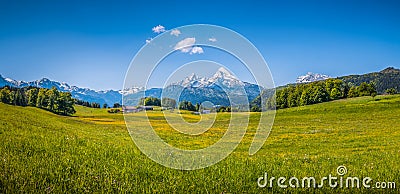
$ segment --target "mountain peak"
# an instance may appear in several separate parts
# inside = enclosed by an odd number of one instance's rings
[[[217,71],[213,76],[210,81],[214,82],[218,80],[218,79],[229,80],[234,80],[234,81],[238,80],[232,73],[223,67],[220,67]]]
[[[218,75],[216,74],[221,75],[226,75],[233,76],[230,71],[229,71],[223,67],[220,67],[214,75]]]
[[[300,76],[296,79],[296,83],[308,83],[312,82],[317,81],[328,79],[330,78],[329,76],[322,74],[315,73],[309,72],[305,75],[301,76]]]
[[[216,71],[219,72],[226,74],[231,74],[228,70],[223,67],[221,67]]]
[[[197,79],[198,78],[195,73],[193,73],[188,77],[187,78],[192,81]]]
[[[38,81],[40,82],[49,82],[51,80],[47,78],[43,78]]]

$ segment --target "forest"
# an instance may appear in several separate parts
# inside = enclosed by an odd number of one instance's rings
[[[273,95],[266,100],[266,107],[269,109],[280,109],[300,106],[326,102],[339,99],[356,97],[365,96],[370,96],[375,97],[377,93],[374,82],[369,83],[363,82],[358,86],[351,86],[343,81],[339,79],[329,79],[327,80],[321,81],[304,84],[290,85],[281,89],[277,90],[275,95]],[[253,112],[254,110],[253,106],[252,108]]]
[[[69,92],[60,92],[54,87],[50,89],[43,88],[29,87],[18,88],[6,86],[0,89],[0,101],[4,103],[13,105],[18,106],[29,106],[41,108],[57,114],[64,115],[71,115],[76,112],[73,105],[75,101]]]

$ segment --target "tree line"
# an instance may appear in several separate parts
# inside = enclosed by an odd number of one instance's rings
[[[54,87],[50,89],[43,88],[29,87],[18,88],[6,86],[0,89],[0,101],[9,104],[19,106],[29,106],[41,108],[58,114],[65,115],[70,115],[76,112],[73,106],[75,101],[69,92],[60,92]]]
[[[329,79],[327,80],[321,81],[304,84],[293,85],[277,90],[275,94],[271,97],[267,98],[266,103],[266,107],[269,109],[280,109],[300,106],[326,102],[339,99],[345,98],[349,98],[363,96],[370,96],[375,97],[377,93],[374,82],[368,83],[364,82],[357,86],[350,86],[346,83],[339,79]],[[252,107],[251,110],[256,111],[262,110],[259,107],[259,109]]]
[[[176,108],[176,100],[171,98],[164,98],[160,99],[155,97],[145,97],[140,99],[138,105],[141,106],[159,106],[172,108]]]
[[[75,100],[75,104],[91,108],[100,108],[100,104],[95,102],[91,102],[80,100]]]

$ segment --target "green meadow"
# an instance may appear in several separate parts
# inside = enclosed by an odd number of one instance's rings
[[[358,193],[398,193],[400,188],[400,95],[388,95],[384,96],[353,98],[306,106],[278,110],[272,130],[265,144],[255,155],[249,156],[248,151],[257,126],[257,120],[261,113],[250,113],[250,123],[242,141],[232,154],[217,164],[203,169],[190,171],[170,169],[156,163],[147,157],[137,148],[129,134],[122,114],[110,114],[104,109],[97,109],[75,106],[77,112],[72,116],[61,116],[33,107],[18,107],[0,103],[0,193],[36,192],[41,193],[123,192],[136,193],[267,193],[271,192]],[[269,176],[291,178],[315,177],[318,185],[321,178],[330,175],[340,177],[335,170],[342,164],[347,168],[347,173],[342,177],[371,177],[373,187],[375,182],[395,182],[396,188],[381,189],[375,188],[350,188],[331,188],[326,184],[321,188],[279,188],[275,181],[272,187],[259,188],[256,181],[267,172]],[[229,123],[230,113],[202,115],[206,117],[216,116],[216,120],[211,129],[199,136],[191,137],[183,135],[168,126],[161,111],[147,112],[154,127],[160,137],[173,146],[184,148],[200,149],[215,143],[224,133]],[[182,117],[189,122],[196,122],[200,120],[201,115],[193,115],[187,112],[166,112],[171,117]],[[144,112],[128,115],[143,119],[137,125],[147,122]]]

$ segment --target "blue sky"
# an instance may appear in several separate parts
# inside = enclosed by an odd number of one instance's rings
[[[151,29],[157,25],[162,25],[169,29],[191,24],[212,24],[227,27],[243,35],[257,47],[266,60],[271,70],[276,85],[281,85],[295,81],[296,77],[309,72],[323,73],[334,77],[349,74],[358,74],[381,70],[389,66],[400,67],[400,1],[249,1],[189,1],[98,1],[94,2],[72,1],[15,1],[0,1],[0,74],[14,79],[31,81],[45,77],[55,80],[68,82],[72,85],[97,89],[121,89],[125,74],[134,55],[146,44],[145,40],[157,36]]]

